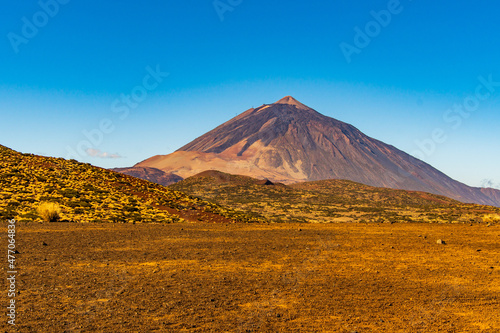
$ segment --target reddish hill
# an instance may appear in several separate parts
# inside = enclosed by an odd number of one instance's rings
[[[242,185],[252,185],[250,184],[259,185],[274,185],[274,183],[267,179],[256,179],[248,176],[236,175],[225,173],[215,170],[208,170],[190,177],[191,180],[195,179],[196,180],[203,179],[210,182],[214,184],[228,183]]]
[[[110,170],[117,172],[138,178],[156,183],[165,186],[167,186],[183,180],[183,178],[172,173],[167,173],[161,170],[155,168],[147,167],[131,167],[129,168],[115,168]]]

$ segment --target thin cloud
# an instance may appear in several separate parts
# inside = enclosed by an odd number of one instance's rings
[[[86,151],[86,152],[89,156],[101,158],[109,158],[113,159],[122,158],[122,156],[118,154],[113,154],[106,152],[102,152],[101,150],[92,148],[88,148]]]
[[[483,179],[481,183],[481,187],[488,188],[493,188],[500,189],[500,183],[496,183],[491,179]]]

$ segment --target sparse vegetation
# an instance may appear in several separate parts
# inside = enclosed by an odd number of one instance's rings
[[[256,222],[268,221],[277,222],[377,222],[500,223],[500,208],[462,203],[445,197],[419,192],[412,192],[372,187],[346,180],[333,180],[303,183],[289,186],[256,184],[253,178],[220,173],[210,176],[189,178],[168,188],[143,180],[71,160],[44,157],[28,154],[22,154],[0,146],[0,219],[16,219],[22,221],[39,221],[43,216],[38,210],[41,202],[50,202],[60,207],[59,217],[60,221],[85,222],[166,223],[188,221],[220,222],[225,221]]]
[[[67,160],[60,158],[52,158],[16,152],[0,145],[0,220],[15,218],[20,221],[34,221],[38,220],[53,221],[58,216],[61,221],[80,222],[104,222],[145,223],[153,222],[164,223],[201,220],[208,222],[234,221],[249,222],[258,221],[252,215],[235,211],[196,197],[192,197],[183,193],[146,181],[72,160]],[[44,201],[52,204],[52,210],[39,208]],[[54,209],[58,206],[59,210]]]
[[[500,215],[498,214],[487,214],[483,216],[482,219],[484,222],[489,223],[499,222],[500,220]]]
[[[250,177],[231,175],[223,173],[212,172],[211,175],[192,177],[170,186],[171,188],[248,213],[257,214],[273,222],[314,222],[318,223],[339,222],[361,222],[390,223],[394,222],[459,223],[500,222],[495,216],[500,216],[500,208],[473,204],[467,204],[442,196],[426,193],[373,187],[346,180],[330,180],[300,183],[287,186],[283,185],[259,185]]]

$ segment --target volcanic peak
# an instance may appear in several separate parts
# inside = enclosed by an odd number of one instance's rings
[[[310,109],[309,107],[303,104],[291,96],[286,96],[274,103],[272,104],[283,104],[292,105],[298,108],[299,109]]]
[[[291,96],[287,96],[274,103],[248,110],[206,133],[169,155],[158,155],[137,164],[136,167],[147,167],[154,168],[186,178],[208,169],[260,178],[266,178],[276,182],[287,183],[332,179],[345,179],[372,186],[428,192],[447,196],[460,201],[500,206],[500,190],[491,193],[467,186],[454,180],[427,164],[392,146],[367,136],[351,125],[321,114],[299,102]]]

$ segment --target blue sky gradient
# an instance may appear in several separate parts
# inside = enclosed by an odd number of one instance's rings
[[[454,178],[471,186],[481,186],[486,179],[491,186],[500,188],[500,130],[500,70],[500,35],[498,31],[499,3],[456,1],[452,5],[428,0],[313,2],[291,1],[284,3],[257,0],[183,1],[112,1],[42,0],[38,2],[8,2],[0,14],[0,143],[19,151],[66,158],[69,150],[76,151],[76,159],[104,167],[129,166],[153,155],[169,153],[248,108],[271,103],[288,94],[324,114],[352,124],[365,133],[422,159]],[[78,154],[77,147],[84,141],[92,141],[84,133],[94,140],[90,154]],[[341,45],[351,45],[357,51],[346,57]],[[153,72],[169,73],[155,81]],[[134,95],[138,98],[125,103],[122,98]],[[462,113],[452,112],[456,105],[462,106]],[[484,99],[477,99],[478,86]],[[106,131],[99,129],[104,120]]]

